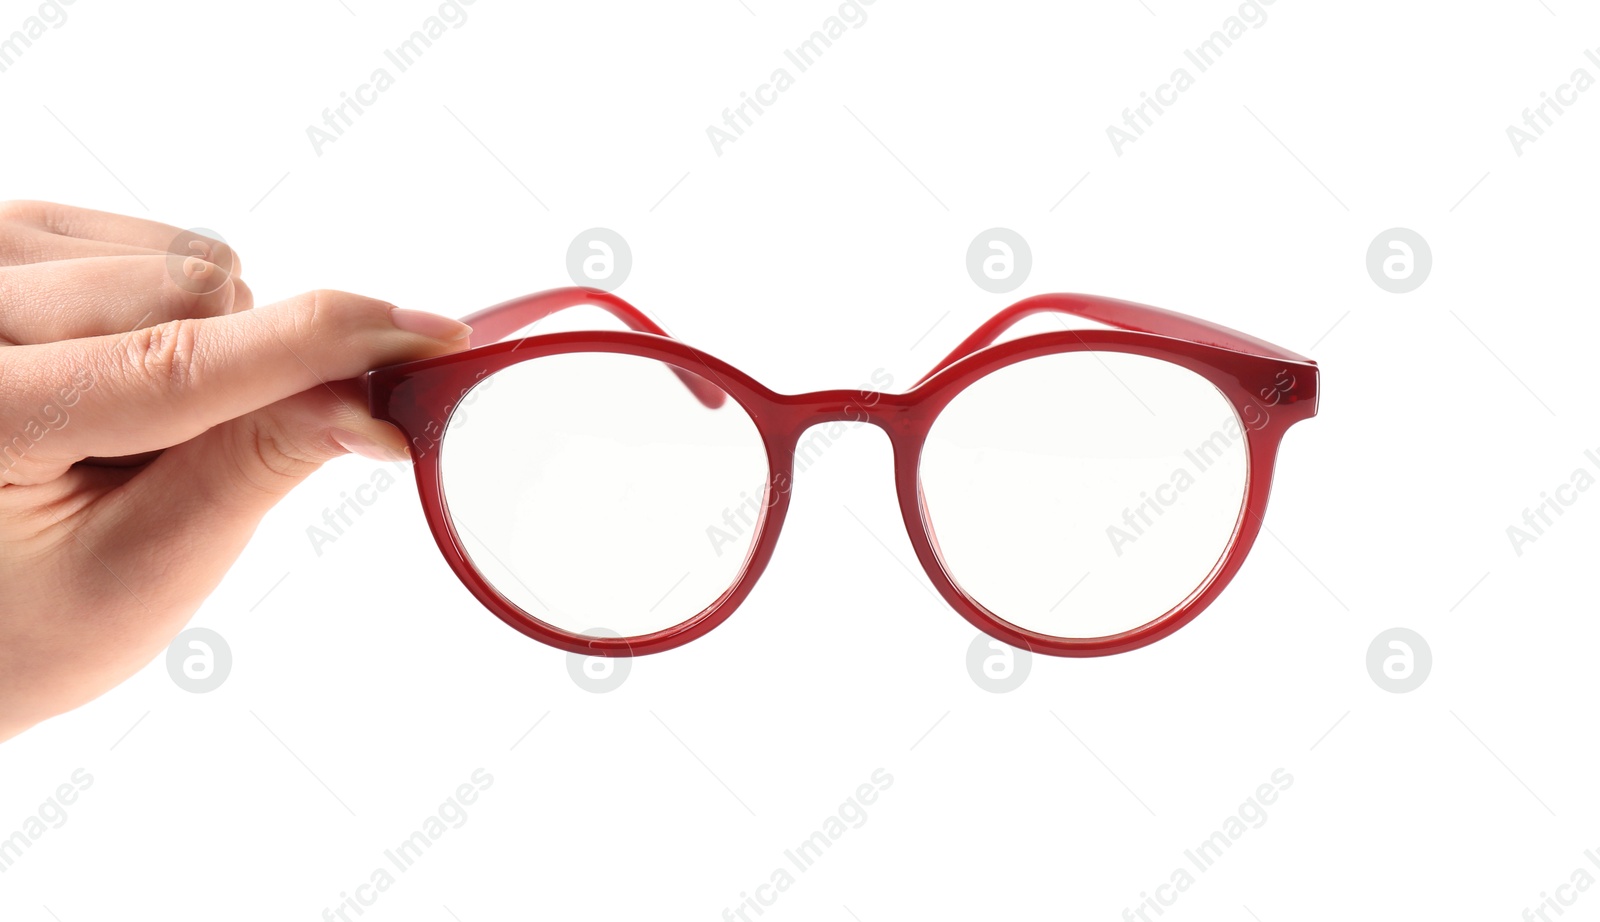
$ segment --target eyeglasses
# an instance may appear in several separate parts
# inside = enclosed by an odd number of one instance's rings
[[[1086,295],[1046,294],[1020,301],[988,320],[908,391],[834,390],[778,395],[732,366],[670,337],[647,316],[610,292],[565,287],[510,301],[466,317],[481,345],[457,354],[379,369],[366,375],[371,412],[401,429],[409,441],[425,515],[439,547],[462,583],[494,614],[529,637],[577,654],[619,656],[662,652],[701,636],[726,620],[747,596],[773,554],[797,474],[850,425],[874,424],[891,439],[900,509],[913,549],[936,590],[969,622],[995,638],[1039,653],[1089,657],[1133,650],[1170,634],[1205,610],[1237,572],[1261,527],[1279,442],[1290,425],[1316,414],[1319,370],[1312,360],[1242,333],[1163,309]],[[603,308],[632,329],[511,336],[552,313],[581,305]],[[1017,320],[1040,313],[1073,315],[1112,329],[1066,329],[997,341]]]

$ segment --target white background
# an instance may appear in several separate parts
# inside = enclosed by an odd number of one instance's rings
[[[964,662],[975,632],[902,565],[915,561],[893,503],[888,446],[871,428],[853,432],[801,477],[777,557],[741,611],[704,640],[637,662],[620,690],[591,695],[569,679],[565,655],[515,634],[475,603],[437,554],[407,475],[318,557],[306,530],[379,465],[354,458],[331,464],[274,513],[195,622],[228,638],[234,672],[209,695],[181,691],[159,660],[112,694],[0,746],[0,837],[12,833],[79,767],[94,784],[0,879],[0,919],[321,919],[480,766],[494,783],[364,920],[721,919],[880,767],[895,783],[761,919],[1123,918],[1280,767],[1295,781],[1163,919],[1520,918],[1600,848],[1593,742],[1597,493],[1588,493],[1519,557],[1505,532],[1600,446],[1592,409],[1598,91],[1589,91],[1518,157],[1505,132],[1600,47],[1600,17],[1573,0],[1453,4],[1282,0],[1119,158],[1104,133],[1238,8],[1228,2],[940,3],[882,0],[720,157],[704,133],[838,8],[828,2],[478,3],[320,157],[305,134],[437,8],[437,3],[319,0],[201,6],[84,0],[0,77],[0,197],[49,199],[219,230],[238,250],[260,303],[329,286],[457,316],[517,294],[566,284],[566,245],[585,227],[613,227],[633,245],[634,271],[620,291],[683,338],[787,391],[860,386],[880,366],[905,388],[992,311],[1027,293],[1087,290],[1218,320],[1315,357],[1323,367],[1322,413],[1286,438],[1265,533],[1230,589],[1190,627],[1138,653],[1087,661],[1036,657],[1021,689],[996,696],[971,681]],[[965,274],[967,244],[991,226],[1013,227],[1033,244],[1034,273],[1014,296],[983,293]],[[1400,225],[1431,242],[1433,274],[1412,294],[1380,291],[1364,267],[1373,237]],[[1435,665],[1421,689],[1391,695],[1367,676],[1367,645],[1395,625],[1425,636]],[[38,4],[6,0],[0,34],[20,25]],[[1598,890],[1567,912],[1600,912]]]

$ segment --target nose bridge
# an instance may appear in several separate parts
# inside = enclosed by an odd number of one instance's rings
[[[783,399],[792,415],[794,431],[798,434],[818,424],[834,422],[870,423],[889,432],[891,421],[901,407],[895,396],[874,391],[854,389],[834,389],[790,396]]]

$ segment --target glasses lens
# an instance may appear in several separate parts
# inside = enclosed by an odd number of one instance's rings
[[[1176,364],[1126,353],[1077,351],[1029,359],[1001,368],[966,387],[938,416],[924,445],[919,473],[926,520],[946,571],[968,596],[998,616],[1025,629],[1062,638],[1101,638],[1143,626],[1179,605],[1208,580],[1236,531],[1246,492],[1247,446],[1233,405],[1206,378]]]
[[[441,474],[448,512],[475,570],[500,593],[535,618],[574,634],[601,630],[632,638],[678,625],[710,607],[738,580],[759,529],[768,470],[764,443],[751,417],[731,396],[715,409],[707,406],[686,386],[676,367],[638,356],[588,351],[540,357],[500,370],[475,386],[452,416],[441,449]],[[706,394],[721,389],[706,381]]]

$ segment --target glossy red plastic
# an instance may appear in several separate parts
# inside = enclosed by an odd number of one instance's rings
[[[791,395],[775,393],[732,366],[669,337],[645,315],[614,294],[590,288],[561,288],[510,301],[463,318],[474,327],[473,342],[492,341],[457,354],[379,369],[366,375],[371,413],[399,427],[409,441],[424,511],[438,546],[461,581],[491,612],[524,634],[573,653],[619,657],[661,652],[698,638],[722,623],[744,600],[772,556],[788,508],[796,446],[807,428],[835,421],[865,422],[882,428],[892,443],[899,506],[912,546],[935,588],[960,615],[993,637],[1042,654],[1091,657],[1133,650],[1166,636],[1193,619],[1219,595],[1238,570],[1261,528],[1280,439],[1291,425],[1316,414],[1319,383],[1318,367],[1310,359],[1231,329],[1158,308],[1089,295],[1048,293],[1018,302],[986,322],[909,391],[897,394],[858,390],[830,390]],[[940,411],[964,388],[998,368],[1039,356],[1074,351],[1109,351],[1135,354],[1175,363],[1211,381],[1235,408],[1248,442],[1246,496],[1232,539],[1205,581],[1178,606],[1138,628],[1104,638],[1061,638],[1030,631],[1001,618],[964,593],[943,566],[923,513],[918,471],[923,442]],[[668,363],[702,402],[715,408],[729,396],[749,413],[765,442],[769,471],[765,510],[745,566],[735,584],[707,609],[672,628],[636,637],[595,637],[568,632],[532,616],[501,594],[474,569],[450,518],[440,476],[440,446],[452,412],[481,380],[509,366],[546,356],[576,352],[621,353]],[[633,330],[565,332],[506,339],[540,318],[580,304],[605,309]],[[1077,316],[1115,329],[1065,329],[995,342],[1017,320],[1042,311]]]

